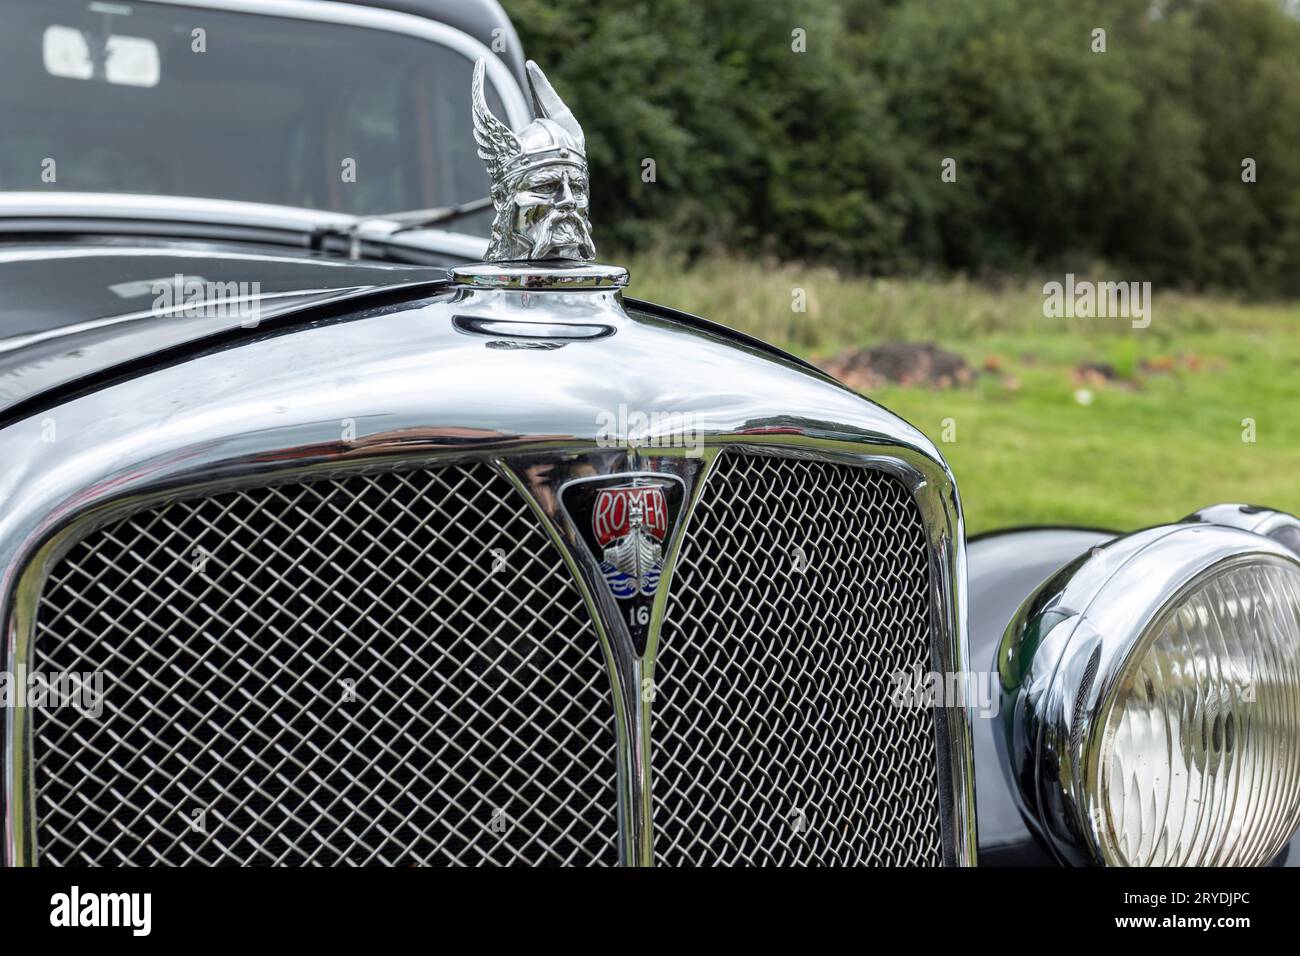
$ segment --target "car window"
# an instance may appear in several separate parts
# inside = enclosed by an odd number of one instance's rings
[[[167,4],[88,2],[84,0],[9,0],[0,37],[0,190],[128,192],[273,203],[364,215],[448,205],[486,196],[489,183],[473,142],[468,91],[473,64],[463,53],[435,42],[369,28]]]

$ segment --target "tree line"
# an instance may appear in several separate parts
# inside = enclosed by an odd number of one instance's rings
[[[504,0],[529,56],[539,61],[585,128],[592,176],[593,223],[598,244],[615,251],[657,249],[690,259],[717,251],[825,264],[857,273],[894,275],[961,272],[980,277],[1105,268],[1125,279],[1271,295],[1300,294],[1300,20],[1287,0],[542,0]]]

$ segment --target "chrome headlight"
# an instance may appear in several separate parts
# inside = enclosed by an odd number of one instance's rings
[[[1085,555],[1046,582],[1019,610],[1000,646],[999,666],[1007,707],[1008,752],[1027,816],[1065,862],[1115,865],[1258,865],[1272,860],[1300,824],[1300,560],[1281,543],[1244,530],[1208,524],[1161,527],[1118,539]]]

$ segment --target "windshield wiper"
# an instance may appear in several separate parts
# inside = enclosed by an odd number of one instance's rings
[[[312,243],[313,248],[320,249],[325,241],[331,239],[341,239],[347,243],[349,258],[358,259],[362,257],[362,244],[367,241],[381,243],[401,233],[440,226],[492,207],[493,203],[492,197],[483,197],[452,206],[406,211],[359,218],[345,227],[324,227],[315,231]]]
[[[388,232],[389,235],[407,231],[428,228],[450,222],[492,207],[494,202],[491,197],[483,197],[456,205],[423,210],[417,210],[387,214],[375,217],[366,217],[359,225],[376,220],[398,223],[399,227]]]

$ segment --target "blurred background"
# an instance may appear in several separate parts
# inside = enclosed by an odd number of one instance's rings
[[[592,218],[601,259],[631,265],[633,293],[751,332],[812,360],[918,426],[937,442],[958,476],[972,533],[1002,525],[1055,522],[1127,528],[1171,520],[1211,502],[1233,500],[1300,510],[1300,17],[1298,3],[1279,0],[762,0],[502,0],[530,57],[541,63],[586,130],[592,177]],[[1048,318],[1043,284],[1078,280],[1151,283],[1150,325],[1140,329],[1124,318]]]

